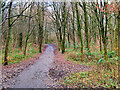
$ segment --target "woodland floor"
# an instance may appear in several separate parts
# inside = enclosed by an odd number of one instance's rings
[[[3,76],[2,77],[2,83],[3,87],[18,88],[49,88],[49,87],[53,88],[60,87],[65,87],[59,84],[58,85],[60,78],[64,78],[64,77],[69,75],[73,72],[85,71],[89,71],[93,69],[93,68],[88,66],[77,64],[73,62],[71,62],[65,59],[63,55],[59,52],[57,47],[52,44],[47,44],[46,47],[45,46],[42,54],[39,54],[35,56],[35,57],[29,60],[27,60],[18,64],[16,64],[5,66],[1,69],[3,69],[2,72]]]

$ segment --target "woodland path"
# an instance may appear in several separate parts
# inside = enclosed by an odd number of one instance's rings
[[[23,68],[22,72],[20,72],[17,76],[17,73],[19,72],[16,72],[16,76],[12,78],[4,83],[3,84],[2,86],[6,88],[6,87],[11,88],[60,88],[61,86],[56,83],[58,83],[60,82],[60,78],[64,78],[64,76],[69,75],[70,75],[71,71],[72,72],[89,71],[93,69],[92,68],[88,66],[84,65],[77,64],[69,61],[64,58],[66,57],[59,52],[57,47],[52,44],[47,44],[45,49],[41,55],[39,57],[38,55],[37,61],[36,61],[28,67],[24,68]],[[4,72],[8,72],[10,70],[12,73],[12,69],[8,69],[10,68],[6,69],[5,68]],[[19,65],[18,67],[14,67],[19,71],[20,70],[16,68],[19,68]],[[24,64],[20,64],[21,67]]]
[[[23,71],[22,71],[18,77],[14,78],[14,80],[11,80],[8,82],[10,86],[8,87],[15,88],[48,88],[51,83],[52,85],[52,81],[48,76],[49,69],[51,68],[52,64],[54,61],[54,47],[50,44],[48,44],[48,46],[44,52],[40,57],[38,61],[37,61],[32,65],[27,68]]]

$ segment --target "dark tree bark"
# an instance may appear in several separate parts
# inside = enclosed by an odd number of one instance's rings
[[[42,9],[42,24],[40,34],[40,47],[39,52],[42,52],[41,48],[42,48],[43,35],[43,31],[44,23],[44,4],[43,2]]]
[[[4,49],[5,39],[5,33],[4,35],[5,31],[5,25],[4,18],[4,14],[5,8],[4,10],[5,3],[2,3],[2,33],[1,37],[2,41],[2,49]],[[1,4],[1,3],[0,2],[0,4]]]
[[[120,2],[117,4],[119,5],[119,9],[117,10],[119,10],[118,15],[118,84],[119,86],[120,74]]]
[[[23,38],[22,31],[19,35],[19,46],[22,50],[22,36]]]
[[[74,5],[72,1],[71,5],[72,3],[72,11],[73,15],[72,22],[73,32],[72,30],[73,36],[73,41],[74,49],[75,51],[75,46],[76,48],[75,43],[75,24],[74,26],[75,20],[75,14]]]
[[[70,48],[70,23],[68,23],[67,26],[67,33],[68,45]]]
[[[90,52],[90,48],[88,36],[89,36],[88,33],[88,19],[86,6],[86,2],[83,2],[83,8],[85,21],[85,33],[86,43],[86,47],[89,54]]]
[[[81,60],[83,60],[83,43],[82,36],[80,23],[80,19],[79,15],[77,1],[75,4],[76,9],[77,21],[78,34],[79,38],[80,36],[81,48]]]
[[[31,18],[29,18],[28,25],[28,31],[26,37],[24,50],[24,55],[26,55],[27,45],[29,43],[27,43],[29,39],[30,27]]]
[[[105,31],[105,33],[104,38],[105,36],[104,40],[105,38],[104,43],[104,55],[106,61],[108,57],[107,54],[107,37],[108,39],[107,34],[108,23],[108,19],[107,12],[105,16],[106,20]],[[105,7],[107,3],[105,1]],[[107,11],[107,6],[106,9]]]
[[[66,52],[65,51],[65,35],[66,23],[66,9],[65,11],[66,7],[66,2],[64,2],[63,11],[64,11],[63,14],[63,34],[62,47],[62,53]]]
[[[46,20],[45,31],[44,38],[45,36],[45,44],[49,43],[48,42],[48,35],[47,24],[47,18]]]
[[[104,47],[104,57],[106,61],[107,59],[107,35],[106,37],[107,33],[107,25],[108,21],[107,16],[105,16],[106,20],[105,29],[104,26],[104,15],[102,11],[101,14],[101,20],[102,18],[101,25],[101,30],[102,36],[102,40]],[[101,1],[101,6],[103,6],[102,3]],[[107,4],[105,3],[104,3],[105,5]],[[106,8],[106,7],[105,6],[105,8]],[[107,13],[106,12],[106,14],[107,14]]]
[[[8,15],[8,26],[7,37],[5,49],[5,54],[4,61],[4,65],[8,65],[8,58],[7,60],[8,53],[8,49],[10,38],[11,26],[10,21],[11,23],[10,16],[11,18],[11,13],[12,1],[11,1],[9,6]]]

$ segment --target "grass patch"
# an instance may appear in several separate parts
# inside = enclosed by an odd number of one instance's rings
[[[23,51],[25,51],[18,48],[9,48],[8,59],[8,64],[13,64],[18,63],[28,58],[30,58],[35,57],[33,56],[39,53],[39,51],[38,47],[34,46],[33,44],[29,43],[27,47],[26,56],[24,56]],[[4,61],[4,52],[2,52],[2,58],[1,56],[2,62],[3,65]]]
[[[65,86],[73,88],[77,87],[78,89],[78,87],[85,88],[91,87],[93,88],[98,87],[113,88],[118,88],[117,80],[114,76],[114,74],[108,71],[105,72],[104,70],[98,70],[100,71],[95,71],[83,72],[73,73],[69,76],[68,76],[61,80],[60,84],[61,84]]]

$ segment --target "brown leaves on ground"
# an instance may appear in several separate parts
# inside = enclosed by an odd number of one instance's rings
[[[50,69],[49,72],[50,77],[54,79],[54,80],[58,80],[66,75],[69,75],[70,73],[82,71],[90,71],[92,68],[88,66],[77,64],[69,61],[64,58],[66,57],[59,52],[57,47],[55,46],[54,45],[55,49],[55,52],[54,50],[55,56],[55,60],[53,66],[54,67]]]

